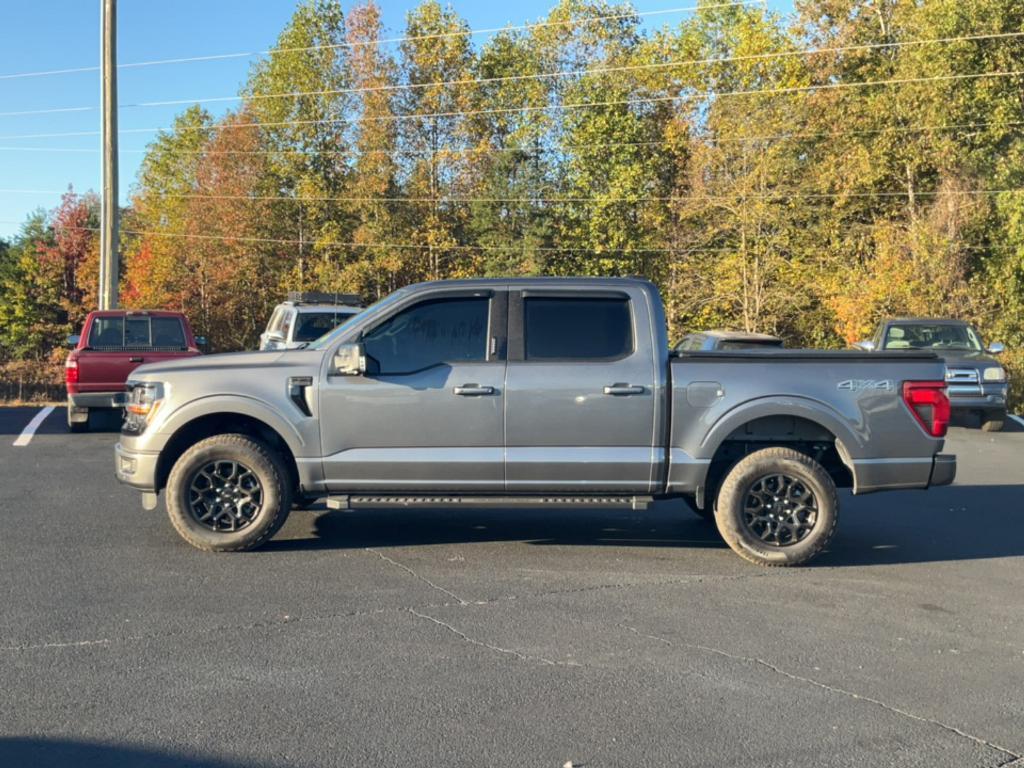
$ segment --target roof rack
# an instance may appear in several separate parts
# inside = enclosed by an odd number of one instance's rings
[[[287,295],[287,302],[294,304],[318,304],[351,305],[360,306],[362,303],[361,297],[357,294],[301,291],[290,291]]]

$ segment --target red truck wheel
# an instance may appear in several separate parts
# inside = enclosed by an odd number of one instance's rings
[[[72,419],[72,408],[70,403],[67,404],[67,423],[68,431],[74,433],[79,433],[88,431],[89,427],[89,414],[88,410],[85,410],[85,416],[84,420],[74,421]]]
[[[719,492],[715,516],[720,533],[734,551],[748,561],[765,566],[793,566],[806,563],[828,545],[838,521],[838,499],[834,482],[822,466],[807,455],[789,448],[775,447],[755,451],[739,461],[726,476]]]

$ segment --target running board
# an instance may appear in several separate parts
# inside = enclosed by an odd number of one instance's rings
[[[378,495],[334,495],[326,498],[327,509],[338,510],[401,508],[466,508],[481,509],[533,507],[590,509],[605,508],[625,508],[635,510],[645,510],[654,500],[649,496],[484,496]]]

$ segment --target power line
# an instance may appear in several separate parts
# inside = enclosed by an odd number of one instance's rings
[[[660,147],[677,145],[680,140],[663,140],[631,142],[601,142],[589,144],[575,144],[544,147],[529,145],[470,147],[442,147],[435,150],[397,149],[391,150],[297,150],[275,149],[243,150],[176,150],[176,154],[189,155],[231,156],[290,155],[330,155],[343,156],[372,154],[393,156],[402,155],[419,156],[468,155],[517,152],[525,154],[559,153],[579,149],[596,149],[634,147]],[[763,135],[722,137],[707,133],[693,133],[686,135],[687,139],[708,141],[715,144],[744,143],[852,136],[863,136],[893,133],[919,133],[966,130],[994,127],[1014,128],[1024,126],[1024,121],[987,121],[946,125],[902,126],[888,126],[883,128],[808,132],[793,132]],[[99,153],[99,148],[67,148],[0,146],[0,151],[48,152],[61,153]],[[119,152],[145,154],[152,150],[146,148],[121,148]]]
[[[677,68],[687,66],[712,66],[717,64],[746,61],[771,60],[800,56],[813,56],[829,53],[845,53],[922,45],[991,40],[1003,40],[1024,37],[1024,31],[874,43],[719,57],[605,67],[564,70],[552,72],[479,78],[465,78],[452,80],[394,84],[390,85],[288,92],[272,94],[255,94],[154,101],[122,104],[119,109],[162,107],[209,103],[216,103],[316,96],[332,96],[379,92],[390,92],[426,88],[448,88],[456,86],[481,86],[499,83],[598,75],[615,73]],[[0,112],[0,117],[38,115],[96,110],[93,106]]]
[[[590,144],[573,144],[550,147],[518,145],[503,147],[492,146],[478,147],[442,147],[436,150],[397,149],[391,150],[284,150],[270,149],[248,150],[176,150],[177,154],[202,156],[323,155],[350,156],[354,154],[364,155],[409,156],[481,155],[501,153],[521,153],[531,155],[563,153],[579,149],[592,150],[631,147],[674,147],[682,140],[662,139],[651,141],[629,142],[601,142]],[[745,136],[718,136],[707,133],[690,133],[685,138],[691,140],[703,140],[715,145],[822,138],[828,139],[846,136],[869,136],[893,133],[899,134],[973,130],[991,127],[1001,127],[1011,131],[1024,126],[1024,121],[988,121],[945,125],[897,126],[869,129],[804,132],[797,131],[777,134]],[[0,151],[13,151],[96,154],[99,148],[64,148],[0,146]],[[146,154],[152,150],[145,148],[119,149],[123,153]]]
[[[568,252],[637,254],[650,253],[670,253],[683,254],[706,253],[736,253],[738,248],[729,246],[691,248],[686,246],[670,247],[602,248],[571,246],[527,246],[513,245],[507,246],[458,244],[446,246],[440,250],[487,251]],[[230,241],[310,246],[310,241],[286,238],[273,238],[169,232],[154,230],[123,230],[124,234],[173,238]],[[399,250],[423,250],[439,247],[426,244],[335,242],[315,244],[318,249],[341,248],[379,248]],[[1014,244],[973,245],[958,243],[954,247],[964,250],[989,251],[995,250],[1018,249]],[[98,232],[100,228],[50,223],[52,229]],[[20,224],[24,222],[0,220],[4,224]]]
[[[766,89],[748,89],[722,92],[718,91],[696,92],[692,94],[594,102],[583,102],[535,106],[466,110],[367,117],[361,118],[361,122],[385,122],[418,119],[432,119],[558,110],[581,109],[612,106],[631,106],[697,99],[726,98],[726,97],[783,95],[868,87],[918,84],[927,82],[952,81],[1021,76],[1024,70],[967,73],[911,78],[901,78],[873,81],[840,82]],[[347,118],[216,124],[209,126],[182,126],[180,130],[226,130],[307,125],[324,125],[357,122]],[[0,140],[70,136],[94,136],[99,132],[71,132],[67,133],[0,135]],[[149,133],[165,131],[160,127],[124,129],[119,133]]]
[[[540,22],[511,26],[460,30],[452,32],[330,44],[229,53],[144,61],[119,64],[118,69],[136,68],[197,62],[204,62],[288,53],[298,53],[325,50],[344,49],[465,36],[470,37],[478,35],[530,30],[530,29],[591,24],[618,19],[641,18],[730,7],[738,7],[764,4],[765,0],[740,0],[718,4],[613,14],[582,19]],[[99,66],[88,66],[30,72],[14,73],[0,75],[0,80],[49,76],[99,71]]]
[[[443,204],[498,203],[522,205],[578,205],[593,204],[600,205],[654,203],[673,203],[701,201],[787,200],[794,199],[815,200],[889,198],[902,198],[911,195],[907,190],[879,190],[860,192],[838,192],[826,193],[791,191],[673,196],[613,197],[522,197],[518,198],[498,197],[460,197],[454,196],[432,197],[369,197],[238,195],[191,193],[169,193],[153,192],[153,196],[177,199],[212,200],[229,200],[247,202],[284,202],[303,203],[326,202],[366,203]],[[936,197],[946,194],[956,196],[979,196],[1022,193],[1024,187],[945,191],[914,191],[915,197]],[[63,194],[67,191],[47,190],[0,189],[0,193],[49,195]]]

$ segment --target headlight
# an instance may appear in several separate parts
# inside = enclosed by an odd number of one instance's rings
[[[124,431],[139,435],[154,418],[164,399],[165,395],[164,385],[157,382],[128,382],[126,386],[129,391],[125,405],[126,417],[124,424]]]
[[[997,366],[986,368],[983,373],[983,380],[989,382],[1001,382],[1006,380],[1006,372],[1002,367]]]

